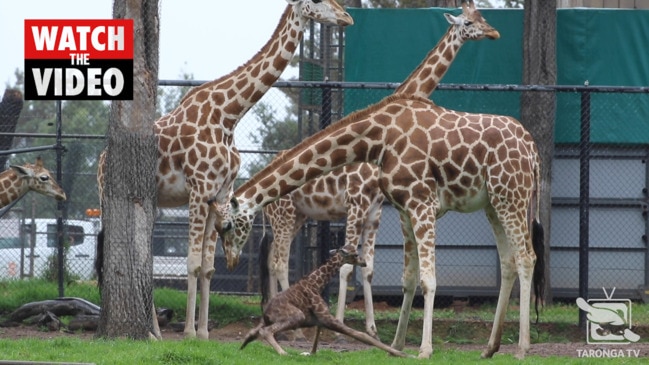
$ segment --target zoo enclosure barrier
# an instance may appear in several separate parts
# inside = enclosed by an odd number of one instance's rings
[[[554,297],[572,300],[583,293],[583,282],[591,292],[614,287],[619,297],[645,300],[649,271],[647,201],[649,142],[649,109],[646,98],[647,88],[576,86],[441,85],[432,97],[436,103],[447,108],[472,112],[483,112],[520,117],[520,92],[556,92],[555,153],[552,169],[552,211],[550,269]],[[92,265],[98,219],[93,213],[98,207],[96,176],[97,158],[103,147],[108,104],[101,102],[66,101],[58,108],[41,101],[32,103],[30,108],[44,111],[23,116],[14,137],[14,152],[30,148],[42,155],[49,169],[61,169],[60,182],[68,194],[68,201],[60,204],[31,192],[0,218],[0,240],[1,244],[0,280],[47,279],[58,285],[61,297],[65,288],[59,283],[94,279]],[[238,125],[235,138],[243,160],[237,184],[246,180],[279,150],[290,147],[322,127],[391,93],[397,84],[385,83],[279,82]],[[469,214],[449,213],[438,221],[437,254],[438,297],[488,298],[497,296],[500,281],[498,258],[492,232],[481,211]],[[154,276],[156,284],[186,290],[187,218],[186,206],[175,209],[160,209],[154,233]],[[401,231],[396,210],[386,203],[377,237],[373,294],[396,304],[400,303],[403,262]],[[262,239],[272,239],[260,216],[237,268],[232,273],[226,270],[222,249],[219,243],[211,287],[214,292],[249,295],[258,293],[257,246]],[[319,227],[317,222],[309,221],[299,233],[291,248],[290,277],[294,282],[319,263],[323,252],[344,243],[344,220]],[[160,81],[161,96],[171,98],[201,81]],[[51,149],[58,137],[65,151],[60,162],[42,150]],[[13,155],[9,163],[16,164],[34,160],[35,152]],[[348,298],[361,295],[360,275],[357,271]],[[49,128],[53,133],[34,133]],[[22,126],[40,126],[29,131]],[[336,284],[329,287],[335,295]]]

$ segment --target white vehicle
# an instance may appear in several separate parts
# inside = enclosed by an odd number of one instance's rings
[[[23,220],[11,218],[0,220],[0,280],[28,278],[41,278],[54,268],[53,264],[58,254],[59,237],[57,219],[27,219]],[[82,280],[88,280],[94,278],[94,262],[96,246],[96,228],[95,223],[83,220],[63,220],[63,244],[66,248],[66,266],[71,276]]]
[[[53,270],[53,265],[58,254],[57,219],[32,219],[6,218],[0,220],[0,280],[30,278],[42,278]],[[187,276],[187,252],[188,222],[167,213],[156,223],[153,236],[153,270],[154,278],[159,279],[185,280]],[[96,255],[96,238],[100,223],[98,219],[89,220],[63,220],[63,243],[66,248],[65,259],[67,272],[75,279],[90,280],[95,278],[94,262]]]

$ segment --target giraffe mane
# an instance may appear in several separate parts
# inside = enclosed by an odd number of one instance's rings
[[[307,147],[312,145],[326,135],[331,133],[331,131],[340,129],[367,117],[372,114],[377,110],[394,101],[404,99],[423,101],[429,103],[433,102],[428,99],[411,95],[396,93],[388,96],[378,102],[363,109],[354,112],[334,123],[306,138],[292,148],[287,150],[280,151],[276,157],[271,162],[271,163],[254,175],[236,190],[235,195],[238,196],[250,187],[255,185],[265,176],[264,172],[270,171],[274,171],[285,162],[294,158]]]
[[[231,77],[236,74],[239,73],[247,67],[262,54],[267,53],[273,43],[279,38],[279,34],[287,23],[288,13],[292,10],[293,6],[289,4],[285,9],[273,34],[266,43],[254,56],[231,72],[214,80],[210,81],[198,86],[192,88],[184,95],[179,104],[181,104],[189,98],[201,90],[217,85],[226,79]]]

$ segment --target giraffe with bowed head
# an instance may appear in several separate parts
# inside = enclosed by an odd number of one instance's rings
[[[54,198],[59,201],[66,201],[66,194],[53,177],[49,170],[44,167],[42,159],[38,156],[34,164],[28,163],[21,165],[11,165],[10,168],[0,173],[0,209],[17,200],[30,191],[33,191]]]
[[[234,180],[240,167],[240,157],[234,143],[234,130],[238,122],[255,103],[268,91],[290,62],[301,40],[309,19],[325,24],[344,26],[353,24],[352,17],[334,0],[287,0],[288,4],[281,17],[278,25],[268,42],[248,61],[229,74],[191,89],[183,98],[175,109],[155,122],[155,133],[158,138],[157,185],[159,207],[174,207],[189,204],[189,241],[187,267],[188,275],[186,319],[184,333],[186,337],[208,338],[208,317],[210,281],[214,271],[214,257],[216,248],[215,213],[207,204],[208,199],[215,197],[218,203],[225,204],[231,194]],[[98,178],[100,201],[103,197],[103,175],[104,163],[100,163]],[[194,329],[197,294],[197,284],[200,289],[200,306],[198,316],[198,330]],[[239,263],[230,259],[227,268],[231,270]]]
[[[227,259],[232,260],[239,256],[252,228],[254,217],[264,206],[310,181],[334,169],[357,162],[368,162],[379,166],[379,185],[386,197],[399,212],[404,238],[403,302],[392,348],[404,349],[406,331],[418,278],[424,300],[422,340],[419,351],[419,358],[429,358],[432,353],[432,333],[433,307],[436,288],[435,253],[436,221],[448,211],[469,212],[483,209],[493,229],[500,258],[501,286],[491,336],[482,357],[491,357],[500,347],[503,324],[513,285],[517,276],[520,283],[520,331],[518,356],[523,358],[530,345],[530,300],[533,281],[537,299],[542,296],[543,276],[532,274],[544,265],[542,229],[539,221],[540,159],[531,134],[513,117],[455,111],[438,106],[426,98],[410,95],[394,94],[371,106],[348,116],[307,138],[256,174],[236,190],[225,215],[217,220]]]
[[[362,245],[362,254],[366,265],[361,267],[365,312],[365,328],[368,334],[377,337],[377,330],[374,316],[371,283],[373,277],[375,240],[379,225],[384,197],[378,186],[379,168],[375,165],[368,163],[355,163],[332,171],[316,179],[310,181],[296,190],[265,206],[264,212],[268,218],[273,234],[273,238],[268,265],[271,277],[270,294],[277,295],[277,280],[283,290],[289,287],[288,270],[291,243],[308,217],[317,220],[337,220],[346,217],[346,226],[345,237],[346,244]],[[428,98],[437,87],[464,43],[469,40],[498,39],[500,35],[494,28],[489,25],[471,1],[462,3],[462,14],[456,16],[444,14],[450,26],[441,39],[418,66],[401,84],[395,92]],[[343,265],[340,274],[336,318],[343,322],[346,299],[346,289],[353,270],[353,265]]]

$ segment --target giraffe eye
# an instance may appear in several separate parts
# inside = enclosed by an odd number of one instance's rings
[[[39,177],[40,181],[45,182],[49,180],[49,176],[45,175]]]
[[[473,22],[468,20],[464,22],[465,27],[466,26],[469,26],[473,24]]]
[[[223,226],[221,234],[223,234],[231,230],[232,230],[233,226],[232,222],[229,222],[229,221]]]
[[[312,0],[314,4],[315,2],[317,4],[322,2],[322,0]]]

